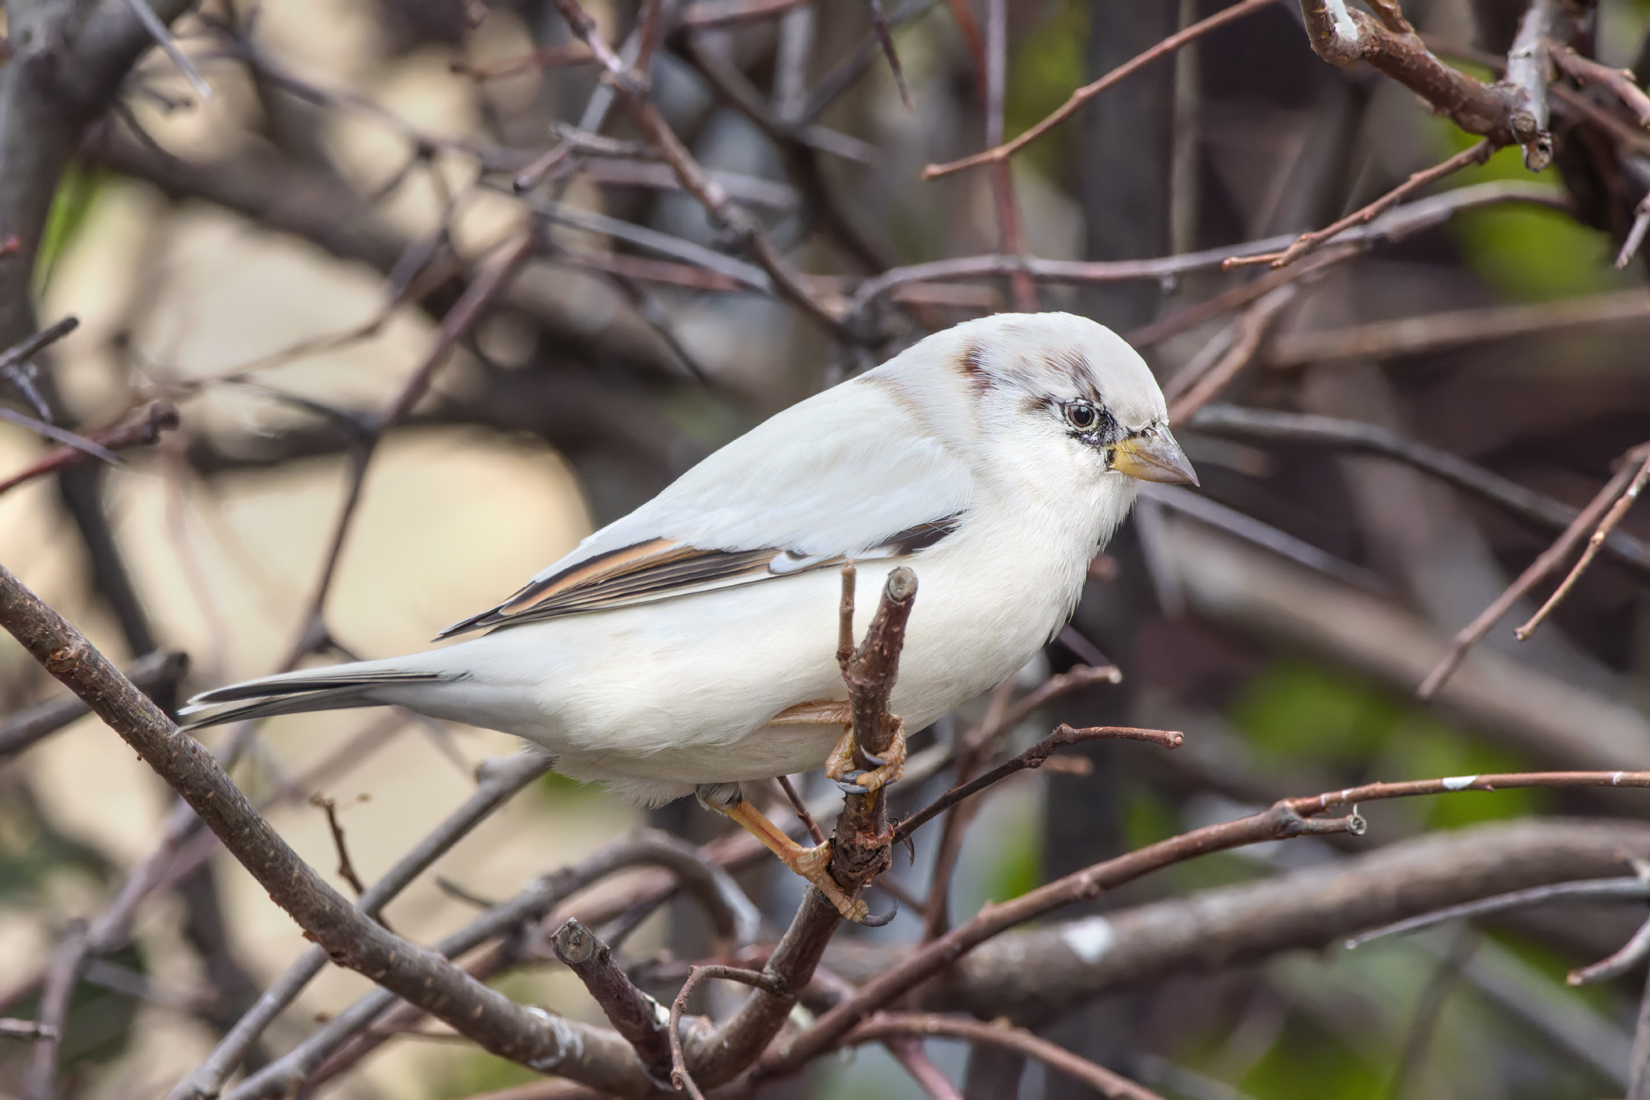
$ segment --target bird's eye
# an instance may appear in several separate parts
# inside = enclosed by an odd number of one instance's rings
[[[1070,424],[1078,430],[1087,430],[1093,428],[1099,420],[1099,413],[1093,405],[1085,401],[1076,401],[1068,404],[1064,407],[1065,416]]]

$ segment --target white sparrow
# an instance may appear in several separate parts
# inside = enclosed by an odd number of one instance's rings
[[[1090,562],[1125,517],[1141,480],[1196,484],[1195,474],[1168,429],[1164,397],[1146,365],[1130,345],[1096,322],[1064,313],[994,315],[933,334],[882,365],[781,412],[703,460],[649,502],[591,535],[499,606],[449,627],[440,637],[493,627],[481,637],[412,655],[280,674],[205,692],[189,702],[195,726],[302,711],[393,704],[430,716],[505,731],[539,744],[554,757],[556,770],[655,805],[699,791],[831,894],[828,874],[737,795],[737,785],[820,767],[844,735],[846,690],[836,658],[840,566],[855,562],[861,603],[880,592],[889,570],[908,564],[921,580],[890,709],[916,730],[1015,673],[1065,623],[1080,595]]]

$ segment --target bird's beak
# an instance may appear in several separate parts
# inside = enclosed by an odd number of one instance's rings
[[[1196,473],[1179,445],[1166,427],[1151,427],[1137,432],[1113,446],[1111,468],[1137,479],[1158,483],[1200,485]]]

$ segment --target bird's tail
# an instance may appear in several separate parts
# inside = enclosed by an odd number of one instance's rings
[[[240,720],[303,712],[381,705],[395,701],[384,696],[383,688],[452,678],[438,672],[410,667],[406,658],[395,660],[360,662],[324,668],[299,670],[230,685],[195,695],[179,713],[186,721],[183,729],[190,730]]]

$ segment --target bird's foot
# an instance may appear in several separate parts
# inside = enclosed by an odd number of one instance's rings
[[[807,881],[831,902],[843,917],[857,923],[863,923],[869,915],[869,907],[864,900],[848,897],[830,874],[829,868],[832,852],[831,844],[828,840],[818,846],[807,848],[798,847],[793,853],[781,853],[780,858],[792,871]]]
[[[907,756],[906,738],[902,719],[892,716],[888,719],[896,724],[893,738],[881,757],[865,753],[866,760],[874,766],[868,770],[854,768],[854,745],[852,731],[846,731],[828,758],[825,772],[845,793],[861,795],[870,794],[900,779]]]
[[[829,841],[810,849],[799,845],[750,802],[740,798],[728,798],[725,788],[707,784],[699,790],[701,802],[709,808],[728,816],[756,837],[790,869],[818,889],[846,919],[863,924],[869,915],[869,907],[864,901],[850,898],[829,873],[832,851]]]

